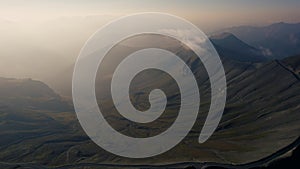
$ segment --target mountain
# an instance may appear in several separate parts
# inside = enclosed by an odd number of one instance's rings
[[[119,157],[109,153],[94,144],[83,131],[71,106],[43,82],[27,79],[18,79],[0,78],[0,168],[74,168],[78,167],[87,168],[153,168],[150,166],[194,161],[201,166],[210,163],[217,164],[236,165],[258,161],[272,155],[278,151],[287,147],[299,137],[300,129],[299,123],[300,119],[299,113],[300,87],[299,71],[300,65],[300,56],[289,57],[281,60],[271,60],[259,62],[238,59],[242,51],[236,56],[232,55],[224,56],[223,50],[232,52],[231,46],[235,46],[248,52],[257,51],[254,47],[242,42],[229,33],[213,38],[216,46],[223,46],[219,50],[226,74],[227,84],[227,100],[224,114],[217,130],[209,140],[203,144],[199,144],[197,140],[208,112],[210,104],[211,89],[209,79],[204,67],[195,54],[183,45],[179,43],[172,44],[170,50],[180,57],[192,70],[197,80],[201,101],[200,111],[194,127],[183,141],[173,149],[159,156],[138,160]],[[129,121],[117,113],[110,97],[110,79],[115,66],[129,53],[144,46],[130,46],[125,43],[120,43],[107,55],[109,59],[105,60],[100,67],[96,82],[96,93],[99,107],[103,110],[103,115],[111,126],[120,132],[129,136],[133,135],[143,137],[156,135],[167,129],[173,123],[177,116],[178,104],[181,96],[176,83],[165,73],[152,70],[148,72],[143,72],[137,75],[130,86],[130,98],[135,107],[142,110],[149,107],[149,90],[159,88],[165,92],[168,102],[168,109],[155,122],[148,124],[140,124]],[[152,37],[151,45],[164,43],[166,39]],[[139,41],[149,38],[141,35],[136,37]],[[71,81],[66,81],[70,84],[65,87],[71,89]],[[140,164],[147,164],[148,166],[140,167]],[[272,156],[272,160],[279,156]],[[66,76],[70,79],[71,73]],[[184,68],[180,68],[183,74]],[[172,168],[184,168],[176,166]],[[133,40],[129,38],[126,42]]]
[[[56,111],[64,111],[71,110],[71,106],[50,88],[42,82],[30,79],[24,79],[2,78],[0,76],[0,106],[7,106],[16,108],[21,109],[40,109]]]
[[[291,56],[300,54],[300,23],[296,24],[292,24],[286,23],[280,22],[282,23],[275,23],[271,25],[263,27],[246,26],[242,26],[229,28],[219,31],[210,37],[211,42],[213,43],[221,58],[223,59],[227,58],[241,62],[263,62],[274,59],[282,59]],[[72,76],[74,65],[69,65],[65,70],[52,78],[50,78],[47,82],[53,88],[61,94],[65,96],[71,96],[71,86]]]
[[[47,147],[54,140],[57,144],[64,141],[59,141],[66,138],[73,141],[82,140],[82,137],[77,137],[73,135],[77,132],[78,126],[74,131],[74,125],[75,115],[72,104],[63,99],[44,83],[36,80],[28,79],[0,78],[0,159],[0,168],[24,168],[17,164],[6,166],[5,163],[14,161],[16,163],[29,160],[32,161],[49,158],[55,158],[55,151],[62,151],[62,147]],[[28,169],[32,167],[24,167]],[[43,149],[42,152],[38,150]],[[34,156],[35,160],[32,159]],[[51,161],[50,159],[46,161]]]
[[[5,78],[1,78],[0,76],[0,87],[1,97],[8,97],[6,96],[13,97],[18,97],[41,98],[45,97],[58,98],[59,96],[51,89],[45,84],[43,82],[37,81],[30,79],[21,79]]]
[[[94,168],[144,168],[142,167],[127,167],[123,164],[141,164],[157,165],[176,162],[189,161],[199,162],[200,167],[203,161],[216,164],[236,164],[252,162],[270,155],[293,142],[299,135],[300,130],[299,125],[300,118],[298,114],[299,110],[300,82],[296,77],[294,72],[299,66],[300,56],[294,56],[283,60],[279,60],[262,63],[245,63],[227,59],[224,62],[228,85],[228,92],[227,103],[223,117],[217,130],[212,137],[204,144],[200,144],[196,141],[208,108],[209,100],[209,83],[205,77],[199,78],[201,98],[201,108],[197,122],[193,129],[184,141],[172,150],[158,157],[147,159],[131,160],[115,156],[103,150],[93,143],[85,134],[78,123],[74,112],[65,112],[53,113],[49,110],[23,109],[16,109],[12,106],[0,106],[0,138],[0,167],[5,168],[41,168],[45,165],[55,168],[73,168],[77,165]],[[112,124],[123,132],[138,134],[142,132],[150,134],[160,130],[175,117],[171,114],[159,119],[153,130],[149,130],[149,126],[143,127],[124,121],[113,114],[105,115]],[[29,82],[32,80],[1,79],[6,82],[22,84],[27,83],[31,84],[36,83],[43,84],[39,82]],[[44,88],[38,97],[56,97],[43,83]],[[171,88],[174,86],[161,81],[162,88]],[[146,93],[141,92],[136,99],[143,99]],[[8,94],[1,99],[10,98]],[[201,72],[195,76],[204,76]],[[175,97],[170,97],[172,102]],[[195,60],[191,64],[197,64]],[[154,83],[148,85],[158,85]]]
[[[119,157],[105,151],[93,143],[82,130],[73,110],[67,111],[57,106],[48,106],[49,110],[40,106],[32,106],[33,102],[27,102],[18,108],[12,104],[15,100],[10,99],[15,97],[32,100],[48,100],[52,98],[62,100],[49,87],[41,82],[30,80],[2,79],[2,91],[12,91],[5,93],[5,97],[1,97],[2,103],[12,103],[0,105],[0,168],[44,168],[41,166],[48,166],[54,168],[73,168],[77,166],[95,168],[146,168],[138,166],[139,164],[156,165],[171,164],[191,161],[199,163],[200,166],[208,163],[234,165],[254,162],[269,156],[288,146],[299,137],[300,129],[299,103],[300,95],[300,81],[298,77],[300,62],[300,56],[289,57],[282,60],[273,60],[256,63],[236,60],[235,57],[221,57],[225,70],[227,82],[227,100],[224,114],[217,130],[209,140],[202,145],[197,142],[199,134],[209,110],[211,90],[207,74],[202,64],[190,50],[180,44],[175,44],[174,48],[170,49],[186,62],[197,78],[201,100],[201,105],[197,121],[193,128],[184,140],[173,149],[159,156],[137,160]],[[103,115],[111,126],[120,132],[129,136],[134,135],[142,137],[149,137],[165,131],[176,120],[180,94],[175,82],[166,74],[158,71],[142,72],[132,82],[130,93],[131,100],[135,107],[142,110],[148,107],[149,90],[156,88],[162,89],[166,94],[168,102],[168,109],[155,122],[148,124],[140,124],[129,121],[116,112],[110,97],[110,78],[114,68],[125,55],[138,49],[124,43],[114,46],[114,52],[108,53],[108,59],[103,61],[104,67],[99,72],[104,72],[96,78],[96,92],[99,106],[103,111]],[[231,43],[247,49],[252,48],[238,41],[240,43]],[[228,34],[218,39],[228,38]],[[126,166],[126,164],[133,164],[137,166]],[[229,40],[237,39],[229,36]],[[219,45],[227,46],[219,41]],[[155,37],[151,43],[156,43]],[[156,39],[162,43],[162,39]],[[17,87],[19,91],[14,93]],[[279,158],[276,155],[273,159]],[[31,93],[26,93],[27,89]]]
[[[222,33],[220,34],[214,35],[210,37],[210,39],[221,56],[230,57],[231,59],[243,62],[262,62],[267,60],[262,51],[258,49],[247,44],[241,40],[239,39],[234,35],[230,33]]]
[[[218,52],[222,60],[228,59],[240,62],[251,62],[255,63],[269,61],[267,60],[271,59],[265,56],[262,50],[258,49],[247,44],[238,38],[234,35],[230,33],[220,33],[210,37],[210,41],[211,41]],[[54,76],[47,81],[48,84],[62,95],[69,97],[72,95],[72,77],[74,65],[70,65],[63,71],[57,75]],[[141,44],[147,44],[148,39],[143,39],[138,43],[133,45],[127,44],[123,44],[122,50],[114,52],[121,56],[123,51],[128,51],[133,50],[134,46],[138,46]],[[179,52],[176,50],[174,50],[174,53]],[[160,42],[156,42],[162,46]],[[186,53],[187,57],[190,53]],[[165,43],[169,45],[171,44]]]
[[[295,73],[295,75],[296,75],[300,76],[300,56],[298,55],[299,56],[295,56],[287,58],[281,61],[291,70],[291,71]]]
[[[281,22],[277,23],[271,25],[262,27],[244,26],[234,27],[219,31],[222,32],[228,32],[232,33],[237,36],[242,40],[251,45],[264,51],[265,55],[269,55],[270,57],[279,59],[282,58],[295,55],[300,54],[300,23],[294,23],[296,24],[288,23]]]
[[[253,169],[281,169],[285,168],[294,169],[298,169],[300,166],[299,161],[298,161],[300,157],[300,147],[298,146],[291,152],[293,153],[286,153],[289,154],[287,157],[284,157],[274,160],[268,164],[265,165],[260,167],[244,167],[242,168]],[[205,167],[208,169],[227,169],[229,168],[224,166],[222,167],[210,166],[212,167]],[[185,169],[195,169],[197,168],[190,166],[192,167],[188,167]]]

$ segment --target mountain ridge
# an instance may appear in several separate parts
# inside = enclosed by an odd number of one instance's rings
[[[29,79],[31,78],[24,79],[6,78],[0,77],[0,106],[7,106],[12,107],[15,109],[33,108],[38,109],[43,109],[55,111],[72,110],[71,106],[58,94],[46,84],[40,81]]]
[[[231,59],[243,62],[264,62],[268,60],[268,59],[261,50],[249,45],[241,40],[233,34],[227,32],[223,32],[223,33],[212,35],[210,38],[216,49],[219,53],[220,57],[230,57]]]
[[[300,23],[290,23],[281,22],[259,27],[257,26],[239,26],[228,28],[218,31],[219,32],[229,32],[234,34],[242,40],[251,45],[264,51],[269,54],[269,56],[275,59],[280,59],[294,55],[300,54]]]

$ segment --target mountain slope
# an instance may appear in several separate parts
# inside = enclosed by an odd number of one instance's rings
[[[243,62],[262,62],[267,60],[262,51],[251,46],[242,41],[232,34],[230,33],[224,33],[216,35],[210,37],[210,39],[215,46],[220,55],[223,56],[230,57],[231,59],[236,60]]]
[[[71,110],[71,106],[68,105],[63,99],[44,83],[30,79],[22,79],[4,78],[0,78],[0,105],[12,107],[22,109],[26,108],[33,109],[42,109],[56,111],[64,111]]]
[[[300,76],[300,56],[292,56],[294,57],[290,57],[283,60],[282,61],[283,64],[287,66],[286,67],[296,74],[296,75]]]
[[[198,144],[198,138],[209,109],[211,90],[207,74],[201,63],[194,54],[183,46],[177,46],[173,50],[190,66],[198,81],[201,105],[197,121],[192,130],[184,140],[173,149],[159,156],[138,160],[119,157],[109,153],[100,148],[91,141],[82,130],[77,120],[74,112],[65,112],[53,113],[44,109],[38,110],[29,108],[25,109],[16,109],[12,106],[6,105],[0,107],[1,129],[0,163],[3,162],[21,165],[19,161],[33,165],[59,166],[71,164],[71,166],[77,164],[83,167],[87,167],[99,164],[112,164],[116,165],[133,164],[159,165],[169,163],[190,162],[209,162],[227,164],[241,164],[259,160],[287,146],[299,137],[300,129],[299,103],[300,97],[300,81],[295,75],[299,67],[299,57],[295,57],[259,63],[243,62],[227,57],[222,57],[227,80],[227,104],[220,125],[211,138],[203,144]],[[97,76],[96,88],[98,103],[104,112],[104,116],[111,126],[123,134],[147,137],[160,133],[170,126],[176,118],[180,94],[171,78],[162,72],[152,71],[138,75],[132,83],[130,94],[132,103],[138,108],[144,109],[148,107],[149,89],[159,88],[165,91],[168,101],[168,110],[151,125],[139,124],[126,120],[115,111],[109,96],[110,88],[105,89],[111,76]],[[107,74],[111,74],[111,65],[116,65],[122,55],[115,55],[129,52],[136,49],[130,48],[121,43],[120,46],[115,46],[115,53],[109,53],[110,60],[105,61]],[[9,97],[9,93],[3,98],[3,102]],[[33,160],[36,164],[32,164]]]
[[[255,47],[263,50],[266,55],[267,53],[270,57],[277,58],[282,58],[290,56],[300,54],[300,23],[292,24],[280,22],[281,23],[276,23],[268,26],[262,27],[243,26],[230,28],[220,31],[222,32],[226,31],[234,34],[240,38],[247,43]]]

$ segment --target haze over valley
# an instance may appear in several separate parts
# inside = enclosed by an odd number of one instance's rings
[[[289,168],[289,164],[298,169],[300,121],[300,31],[300,1],[296,0],[239,1],[235,0],[221,1],[190,0],[186,1],[168,0],[162,1],[154,0],[150,2],[134,0],[125,1],[88,1],[78,0],[70,1],[64,0],[58,1],[12,0],[10,1],[0,1],[0,143],[0,168],[9,169],[37,168],[58,169],[85,168],[89,169],[106,168],[178,168],[246,168],[253,169],[283,166]],[[203,64],[193,51],[182,43],[170,40],[166,37],[160,39],[154,35],[137,35],[124,40],[113,47],[101,64],[95,82],[96,99],[106,121],[116,130],[124,135],[142,138],[154,136],[166,131],[176,120],[180,106],[181,93],[175,80],[163,71],[154,70],[144,71],[135,76],[129,90],[129,98],[134,107],[141,111],[149,109],[149,92],[154,89],[160,89],[166,94],[167,106],[162,115],[151,123],[136,123],[125,118],[117,110],[112,99],[110,84],[115,68],[127,54],[152,45],[171,51],[183,60],[196,78],[200,96],[200,107],[196,123],[185,139],[172,149],[158,156],[141,159],[124,158],[111,154],[95,144],[82,129],[75,113],[72,97],[72,79],[75,63],[81,49],[89,38],[102,26],[122,16],[138,12],[155,12],[169,13],[186,19],[204,31],[219,55],[224,68],[227,84],[227,99],[222,119],[214,134],[207,142],[199,145],[198,138],[210,108],[212,91],[208,74]],[[186,74],[185,67],[178,67],[182,72]]]

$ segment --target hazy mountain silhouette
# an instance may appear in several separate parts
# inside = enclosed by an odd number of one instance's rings
[[[244,41],[249,44],[264,51],[265,55],[269,55],[270,57],[277,58],[282,58],[290,56],[300,54],[300,23],[291,24],[289,23],[279,22],[281,23],[276,23],[268,26],[262,27],[245,26],[235,27],[223,30],[220,32],[224,32],[224,31],[232,33],[237,36]]]
[[[234,60],[245,62],[262,62],[267,60],[262,51],[247,44],[241,40],[239,39],[234,35],[230,33],[220,33],[222,34],[215,35],[210,37],[210,38],[212,42],[215,46],[220,55],[224,57],[229,57]]]
[[[14,109],[18,108],[19,109],[38,109],[56,111],[65,111],[72,110],[71,106],[65,101],[57,94],[43,82],[37,81],[30,79],[24,79],[2,78],[0,76],[0,105],[5,106],[13,107]]]
[[[232,34],[225,33],[211,38],[219,53],[224,66],[227,82],[227,104],[220,125],[212,137],[205,144],[198,144],[197,139],[206,117],[210,104],[211,89],[208,76],[202,64],[192,51],[180,44],[176,44],[171,50],[184,60],[192,70],[198,82],[201,100],[200,112],[196,123],[186,138],[175,148],[161,155],[152,158],[135,160],[118,157],[103,150],[93,143],[85,134],[79,124],[71,105],[63,99],[44,83],[29,79],[18,79],[0,78],[0,168],[43,168],[41,165],[67,169],[80,164],[80,167],[102,168],[111,167],[120,168],[129,163],[156,165],[179,162],[196,161],[201,163],[206,162],[211,162],[219,164],[242,164],[260,160],[287,146],[299,137],[300,129],[299,125],[300,119],[299,113],[300,87],[300,55],[276,60],[266,60],[265,56],[260,54],[261,50],[245,43]],[[170,125],[176,117],[176,110],[180,94],[172,80],[165,74],[154,71],[142,74],[135,79],[131,87],[137,91],[130,93],[131,102],[138,108],[145,108],[148,104],[148,90],[155,87],[163,89],[167,94],[169,109],[150,126],[133,123],[116,114],[106,91],[110,92],[110,88],[102,87],[108,84],[113,68],[123,56],[122,54],[137,50],[134,46],[121,44],[115,46],[115,53],[110,53],[111,57],[104,66],[107,76],[96,79],[96,92],[99,103],[105,105],[103,114],[109,123],[121,133],[139,135],[145,137],[159,133]],[[57,78],[62,90],[71,91],[72,66]]]
[[[247,44],[238,38],[234,35],[230,33],[220,33],[222,34],[217,34],[210,37],[210,39],[213,44],[218,52],[222,60],[229,59],[234,61],[243,62],[253,62],[255,63],[260,62],[264,62],[271,59],[264,55],[264,54],[262,50],[258,49]],[[65,96],[71,96],[71,87],[72,77],[74,66],[75,65],[69,65],[64,71],[50,79],[49,81],[51,85],[54,89],[60,93]],[[131,46],[125,45],[123,50],[129,50],[133,47]],[[189,56],[188,52],[186,55]],[[145,39],[144,42],[146,41]]]

